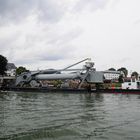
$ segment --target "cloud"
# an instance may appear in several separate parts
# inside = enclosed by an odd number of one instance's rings
[[[75,10],[79,12],[79,10],[84,10],[86,8],[90,10],[94,11],[98,9],[104,9],[106,5],[109,1],[110,0],[78,0],[74,8]]]
[[[77,28],[71,30],[66,32],[66,33],[61,34],[55,37],[50,39],[48,42],[50,44],[56,45],[60,45],[68,43],[73,40],[77,38],[83,33],[82,29],[81,29],[77,27]]]
[[[0,24],[3,25],[9,23],[16,23],[21,22],[30,15],[36,15],[39,21],[51,23],[53,23],[57,22],[62,19],[63,16],[69,12],[77,11],[82,10],[86,8],[88,8],[92,10],[103,9],[108,2],[108,0],[74,0],[76,1],[70,0],[66,0],[68,1],[62,0],[61,1],[55,0],[13,0],[15,1],[7,0],[0,0]]]
[[[38,17],[40,21],[53,22],[57,22],[65,13],[65,8],[66,7],[62,6],[62,3],[55,0],[13,0],[15,1],[7,0],[0,0],[0,17],[1,21],[0,23],[3,24],[7,23],[12,22],[16,23],[22,21],[27,17],[30,15],[34,14]]]
[[[140,19],[138,19],[134,21],[134,24],[137,24],[135,25],[140,24]]]
[[[72,42],[82,34],[82,30],[81,29],[77,27],[78,28],[68,27],[70,28],[61,32],[55,30],[61,25],[46,26],[44,22],[42,24],[38,26],[38,22],[35,22],[35,20],[31,20],[31,22],[27,22],[26,19],[22,24],[18,25],[13,25],[4,29],[0,27],[0,34],[4,33],[3,34],[3,36],[0,36],[0,51],[6,56],[8,56],[8,59],[18,65],[22,65],[32,63],[37,63],[40,61],[53,61],[71,58],[74,50],[75,50],[73,45],[70,43]]]
[[[38,6],[38,14],[39,20],[44,21],[56,22],[60,20],[63,16],[65,13],[65,7],[61,4],[63,3],[58,2],[55,0],[39,0],[38,3],[37,8]]]
[[[7,0],[0,0],[0,17],[1,21],[0,19],[1,22],[0,23],[3,24],[7,23],[13,21],[11,22],[20,21],[22,19],[23,19],[31,12],[33,7],[34,7],[33,0],[13,0],[15,1]]]
[[[114,0],[48,0],[0,0],[0,53],[8,58],[8,60],[13,62],[17,65],[25,65],[33,69],[39,67],[46,67],[46,65],[51,67],[55,66],[64,65],[68,63],[68,61],[70,65],[72,60],[74,62],[87,57],[91,57],[95,62],[97,69],[102,70],[107,69],[110,67],[117,67],[126,66],[132,69],[140,70],[139,65],[137,60],[139,57],[139,45],[140,43],[139,38],[140,34],[139,19],[139,13],[140,11],[139,6],[140,2],[136,0],[133,1],[129,0],[118,1]]]

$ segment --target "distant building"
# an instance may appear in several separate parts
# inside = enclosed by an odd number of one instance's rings
[[[6,72],[7,76],[15,76],[16,74],[16,67],[14,63],[7,63],[7,67],[6,65],[7,71]]]
[[[120,74],[120,72],[116,71],[106,71],[105,70],[104,75],[105,80],[117,80],[119,78]]]

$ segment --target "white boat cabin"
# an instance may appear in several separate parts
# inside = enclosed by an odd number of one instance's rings
[[[138,80],[132,78],[128,80],[127,80],[123,83],[122,84],[122,89],[140,89],[140,80]]]

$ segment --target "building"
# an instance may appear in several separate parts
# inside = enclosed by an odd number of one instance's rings
[[[15,80],[16,80],[15,76],[2,76],[4,77],[0,76],[0,88],[7,87],[11,87],[15,85]]]
[[[7,67],[6,75],[9,76],[15,76],[16,74],[16,67],[14,63],[7,63],[6,69]]]
[[[120,72],[116,71],[106,71],[105,70],[104,75],[105,80],[117,80],[119,78],[120,74]]]

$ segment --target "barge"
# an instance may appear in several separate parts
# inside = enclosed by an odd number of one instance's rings
[[[92,60],[88,58],[83,60],[69,66],[63,69],[50,69],[39,71],[33,71],[25,72],[20,75],[16,76],[13,80],[15,82],[9,82],[13,84],[7,85],[9,84],[3,82],[3,86],[0,87],[0,90],[9,91],[14,91],[33,92],[68,92],[72,93],[74,92],[83,93],[87,92],[92,93],[120,93],[125,94],[123,93],[130,94],[140,94],[140,82],[138,81],[132,81],[128,83],[123,83],[121,89],[117,89],[113,88],[114,89],[109,89],[101,88],[100,85],[104,83],[104,74],[109,72],[115,74],[115,73],[120,74],[119,72],[109,71],[95,71],[97,70],[93,67],[95,63],[90,61]],[[80,69],[70,69],[70,68],[83,62],[86,61],[82,68]],[[55,86],[49,81],[55,81]],[[70,85],[71,80],[72,81],[74,86],[70,86]],[[43,81],[45,81],[45,86],[43,85]],[[96,86],[92,87],[92,85],[93,84]],[[4,79],[0,80],[4,82]]]
[[[140,89],[87,89],[81,88],[81,89],[65,88],[35,88],[27,87],[29,88],[25,87],[27,88],[21,87],[23,88],[19,87],[8,87],[4,88],[1,88],[0,91],[8,91],[23,92],[36,92],[51,93],[60,93],[64,92],[69,93],[92,93],[105,94],[103,93],[108,94],[140,94]]]

